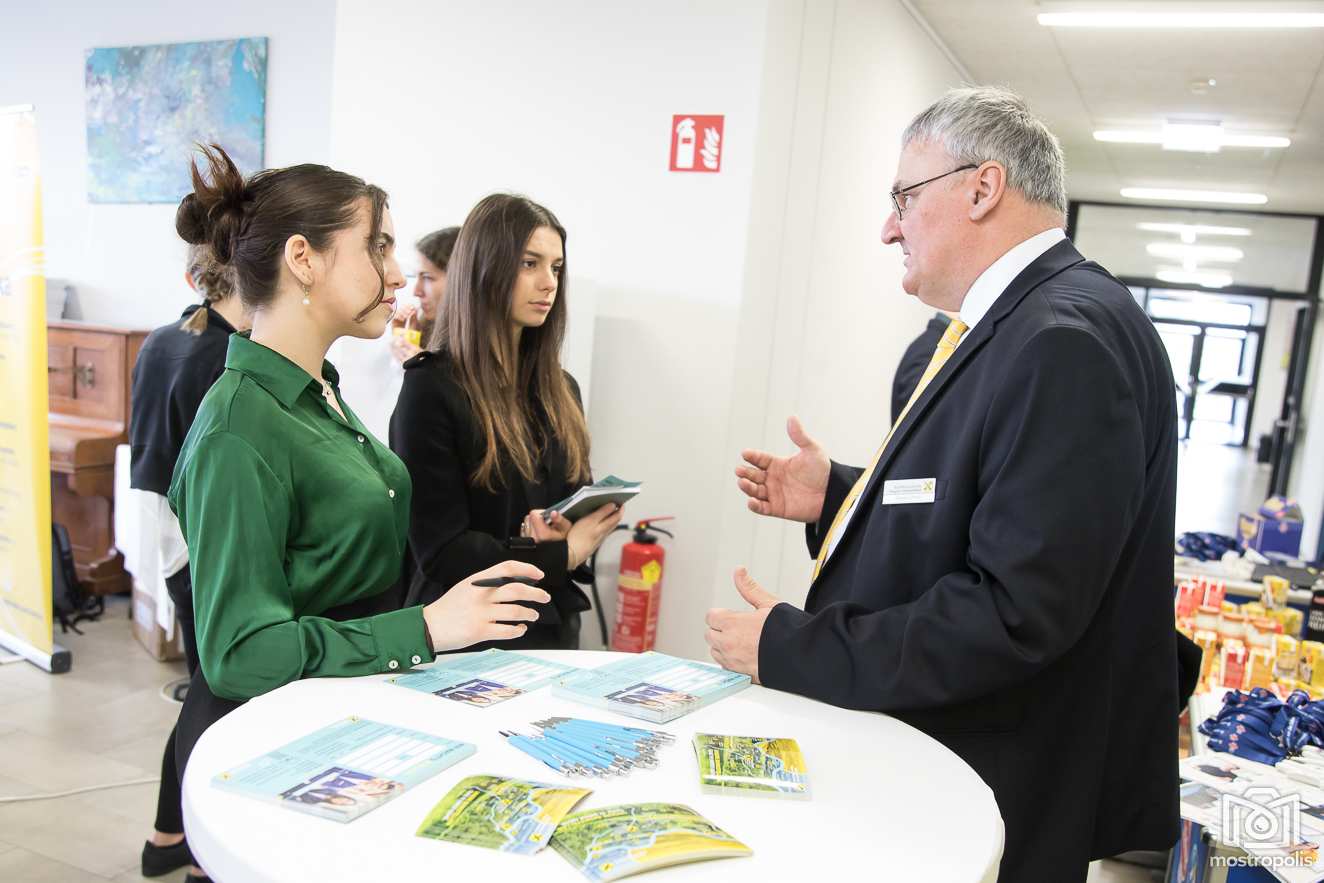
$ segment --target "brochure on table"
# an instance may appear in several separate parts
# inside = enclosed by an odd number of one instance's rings
[[[653,651],[593,669],[581,670],[560,679],[553,689],[553,695],[633,717],[660,723],[665,723],[741,690],[750,685],[750,677],[710,665],[677,658]]]
[[[752,850],[687,806],[661,803],[643,803],[586,810],[566,817],[557,828],[552,840],[552,847],[590,880],[600,883],[667,866],[707,860],[752,855]]]
[[[578,671],[576,667],[499,649],[489,649],[473,656],[448,660],[444,657],[431,667],[389,678],[390,683],[478,707],[488,707],[541,687],[571,673]]]
[[[580,800],[591,793],[590,789],[560,786],[487,775],[464,778],[430,812],[416,833],[420,837],[479,846],[506,852],[529,855],[537,852],[547,845],[558,825]]]
[[[342,822],[351,821],[394,798],[475,752],[476,746],[405,728],[350,716],[212,778],[213,786],[295,810]]]
[[[693,738],[693,746],[699,769],[701,790],[706,793],[799,798],[808,798],[808,775],[803,755],[795,739],[737,736],[697,733]]]

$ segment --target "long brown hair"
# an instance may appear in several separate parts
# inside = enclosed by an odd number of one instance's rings
[[[511,463],[526,480],[533,480],[535,462],[552,438],[560,442],[567,456],[567,481],[588,481],[590,439],[583,412],[558,361],[567,322],[568,261],[563,263],[552,309],[541,327],[524,329],[515,348],[510,331],[513,290],[528,241],[535,230],[546,226],[556,231],[565,250],[566,230],[548,209],[524,197],[499,193],[479,201],[464,222],[449,263],[446,291],[429,347],[450,357],[485,439],[485,453],[470,479],[477,485],[492,491],[501,481],[503,463]],[[543,421],[549,438],[542,438],[539,429]]]
[[[387,198],[385,191],[354,176],[321,165],[307,164],[259,171],[246,180],[221,145],[199,147],[208,166],[208,182],[193,161],[189,164],[194,191],[184,197],[176,212],[176,232],[189,244],[207,244],[219,265],[232,266],[242,302],[254,312],[274,302],[287,239],[301,233],[318,252],[329,248],[335,233],[354,226],[362,199],[368,202],[370,236],[364,244],[382,281],[376,299],[355,318],[361,322],[385,297],[385,270],[374,245],[380,235]]]

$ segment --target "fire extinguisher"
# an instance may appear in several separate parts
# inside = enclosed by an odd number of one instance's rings
[[[654,526],[654,522],[671,519],[671,517],[643,519],[632,528],[622,525],[619,530],[633,530],[633,539],[622,547],[615,622],[610,648],[615,651],[641,653],[652,649],[655,644],[665,552],[658,542],[657,533],[674,538],[674,534]]]

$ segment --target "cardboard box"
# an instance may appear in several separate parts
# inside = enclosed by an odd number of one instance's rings
[[[167,640],[164,629],[156,622],[156,601],[153,595],[141,589],[135,579],[132,594],[132,627],[135,637],[151,656],[159,661],[172,661],[184,658],[181,627],[176,621],[172,639]]]
[[[1262,554],[1276,553],[1293,558],[1299,558],[1303,524],[1302,514],[1299,504],[1287,497],[1274,496],[1267,499],[1254,514],[1241,513],[1238,518],[1238,542],[1242,549],[1252,549]]]

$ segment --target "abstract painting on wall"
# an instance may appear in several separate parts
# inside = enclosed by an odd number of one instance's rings
[[[96,49],[87,50],[85,70],[89,175],[88,200],[95,203],[166,203],[179,201],[191,188],[188,169],[196,143],[220,143],[246,175],[263,167],[267,38],[247,38],[230,40]]]

